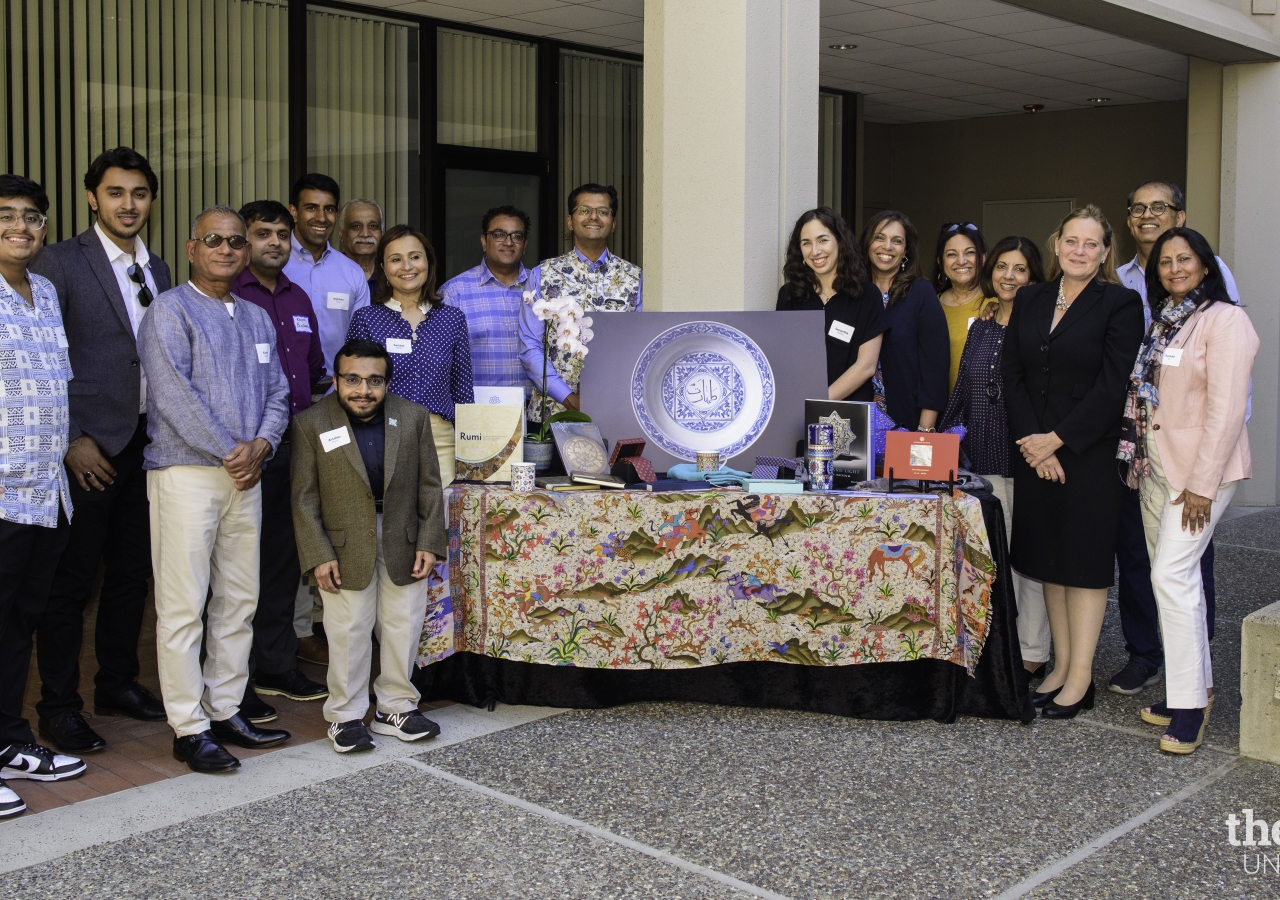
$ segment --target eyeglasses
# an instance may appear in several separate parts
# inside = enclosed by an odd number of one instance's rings
[[[606,219],[611,217],[614,211],[609,207],[599,207],[577,206],[573,211],[574,214],[586,218],[590,218],[593,214],[602,219]]]
[[[153,300],[153,296],[145,281],[145,271],[143,267],[137,263],[132,263],[125,272],[132,282],[140,286],[137,296],[137,299],[141,306],[145,307],[149,307]]]
[[[1160,217],[1170,210],[1179,211],[1180,207],[1162,201],[1158,201],[1151,204],[1136,203],[1127,208],[1131,217],[1140,218],[1149,212],[1155,217]]]
[[[37,212],[21,212],[12,208],[2,208],[0,212],[0,230],[10,230],[18,227],[20,223],[24,223],[31,231],[37,231],[44,227],[48,217]]]
[[[499,243],[506,243],[511,242],[517,244],[523,244],[526,240],[527,235],[524,231],[507,232],[503,230],[493,230],[483,233]]]
[[[953,232],[958,230],[973,231],[980,231],[979,227],[974,222],[954,222],[943,225],[943,232]]]
[[[370,376],[366,378],[353,374],[343,374],[337,376],[343,385],[349,388],[357,388],[363,383],[367,383],[370,388],[377,389],[384,387],[387,383],[387,379],[383,376]]]
[[[211,249],[215,249],[220,246],[225,241],[231,249],[237,251],[243,249],[247,246],[248,242],[246,237],[242,235],[236,234],[225,236],[214,233],[208,233],[204,237],[194,239],[204,244]]]

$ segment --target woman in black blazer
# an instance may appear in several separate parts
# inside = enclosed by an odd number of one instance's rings
[[[883,397],[882,409],[897,425],[913,430],[932,431],[947,402],[950,350],[947,320],[933,288],[919,273],[917,230],[906,216],[890,209],[871,218],[861,235],[861,247],[872,280],[883,304],[888,330],[882,344],[876,382],[878,397]]]
[[[1010,565],[1027,577],[1042,581],[1055,651],[1055,667],[1032,697],[1047,718],[1069,718],[1093,706],[1092,662],[1105,611],[1107,590],[1113,583],[1115,540],[1124,488],[1115,461],[1128,380],[1144,330],[1140,295],[1118,283],[1112,253],[1112,231],[1100,209],[1092,205],[1072,211],[1051,238],[1049,281],[1019,290],[1008,328],[1002,365],[1010,434],[1018,448],[1013,467],[1015,494]]]

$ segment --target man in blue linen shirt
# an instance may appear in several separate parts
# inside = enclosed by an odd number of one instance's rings
[[[259,537],[262,517],[260,480],[263,463],[279,444],[289,421],[289,387],[278,357],[275,328],[267,311],[232,294],[230,286],[247,264],[249,255],[245,223],[234,209],[213,206],[196,217],[186,249],[192,280],[158,296],[139,331],[139,350],[147,378],[149,443],[143,453],[147,472],[157,621],[157,655],[166,715],[175,735],[173,754],[197,772],[224,771],[240,764],[221,744],[225,741],[253,749],[287,741],[289,732],[259,729],[239,712],[246,686],[259,584]],[[202,673],[200,658],[203,635],[207,653]],[[208,596],[207,636],[202,620]]]

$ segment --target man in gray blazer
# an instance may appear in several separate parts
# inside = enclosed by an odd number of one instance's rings
[[[70,444],[65,459],[75,513],[68,545],[56,572],[47,608],[37,628],[38,662],[43,691],[37,705],[39,733],[63,752],[83,753],[101,749],[106,742],[84,722],[78,687],[83,616],[101,560],[106,564],[96,623],[95,710],[103,715],[125,714],[144,721],[165,719],[161,702],[137,681],[139,666],[137,649],[151,564],[146,478],[142,468],[146,435],[145,389],[135,337],[153,298],[171,287],[170,268],[150,252],[140,238],[158,189],[158,180],[145,158],[126,146],[103,152],[90,166],[84,178],[87,202],[96,215],[96,224],[78,236],[42,249],[30,269],[53,282],[61,305],[74,377],[69,386]]]

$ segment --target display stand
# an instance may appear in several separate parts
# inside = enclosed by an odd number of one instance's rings
[[[956,475],[954,469],[949,470],[949,478],[945,481],[934,481],[922,479],[900,479],[904,486],[900,491],[895,484],[894,468],[890,467],[887,474],[888,482],[888,493],[918,493],[923,494],[929,492],[929,485],[933,484],[940,485],[945,485],[945,490],[949,494],[954,491],[956,483]],[[913,481],[918,487],[914,489],[909,486]]]

